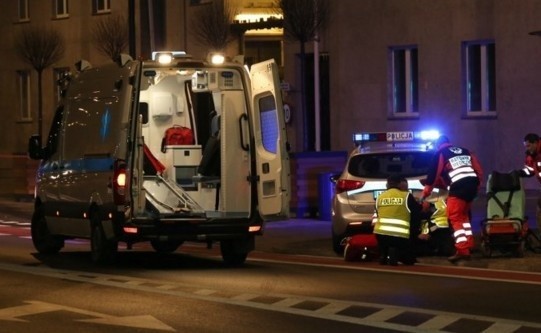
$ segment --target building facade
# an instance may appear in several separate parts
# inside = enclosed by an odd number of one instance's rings
[[[231,57],[243,52],[251,63],[272,56],[283,67],[284,99],[291,111],[288,133],[293,152],[301,152],[308,146],[310,150],[348,151],[353,147],[352,134],[361,131],[394,131],[424,129],[438,129],[449,136],[454,143],[468,147],[478,155],[486,173],[521,168],[523,158],[522,140],[526,132],[539,132],[541,96],[541,38],[530,33],[541,29],[541,0],[339,0],[331,2],[326,29],[319,33],[317,43],[310,41],[305,44],[307,65],[307,117],[301,116],[301,81],[299,69],[300,43],[283,39],[281,31],[249,31],[238,36],[225,51]],[[59,74],[83,58],[96,66],[109,60],[93,45],[91,31],[96,22],[109,15],[121,15],[127,19],[131,34],[128,52],[137,57],[148,57],[153,50],[184,50],[196,57],[204,57],[210,48],[196,39],[192,29],[198,14],[210,0],[8,0],[0,2],[0,28],[5,41],[1,45],[0,80],[2,88],[0,102],[3,124],[0,134],[0,170],[13,168],[10,156],[25,157],[28,137],[37,131],[38,74],[15,53],[13,45],[23,29],[31,25],[50,27],[60,31],[66,42],[66,51],[61,59],[42,72],[43,130],[47,133],[58,96],[55,83]],[[271,0],[236,0],[234,4],[240,13],[271,16],[277,13],[276,2]],[[527,181],[527,186],[536,187],[535,183]],[[318,71],[313,65],[319,61]]]

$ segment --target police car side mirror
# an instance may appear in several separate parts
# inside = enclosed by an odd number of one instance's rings
[[[43,159],[45,154],[44,155],[44,150],[41,145],[41,136],[39,135],[32,135],[29,140],[28,145],[28,155],[31,159],[38,160]]]

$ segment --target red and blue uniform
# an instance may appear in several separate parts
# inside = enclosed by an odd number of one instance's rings
[[[455,247],[458,255],[465,256],[469,256],[474,244],[470,220],[470,213],[471,203],[477,195],[483,174],[481,166],[475,155],[468,149],[452,145],[447,142],[440,145],[434,156],[428,172],[423,193],[423,198],[428,197],[432,191],[435,184],[443,184],[449,187],[449,193],[447,201],[447,212],[450,223],[454,231]]]

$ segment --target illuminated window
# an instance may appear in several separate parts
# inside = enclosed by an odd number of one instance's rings
[[[465,94],[465,108],[467,116],[492,116],[496,115],[496,86],[495,43],[492,41],[480,41],[475,42],[464,42],[462,48],[462,55],[464,71],[463,85]]]
[[[111,11],[111,9],[110,0],[93,0],[93,13],[96,14],[110,13]]]
[[[29,21],[30,19],[29,15],[28,0],[19,0],[18,3],[18,20],[21,21]]]
[[[26,70],[17,71],[18,80],[19,100],[19,114],[21,120],[31,120],[30,97],[30,72]]]
[[[391,86],[392,90],[390,95],[391,99],[392,112],[393,116],[418,116],[418,51],[416,46],[403,46],[401,47],[394,47],[390,48],[390,58]]]
[[[54,17],[57,18],[65,18],[69,17],[69,15],[68,0],[53,0],[54,2]]]

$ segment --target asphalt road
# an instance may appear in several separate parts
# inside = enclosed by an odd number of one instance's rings
[[[319,256],[336,258],[338,256],[332,251],[331,242],[331,222],[317,219],[300,219],[292,218],[285,221],[274,221],[266,224],[263,236],[256,239],[256,250],[262,252]],[[541,250],[537,251],[527,250],[523,258],[517,258],[508,253],[494,252],[491,258],[485,258],[479,250],[472,253],[472,260],[465,262],[460,262],[459,265],[468,267],[531,272],[541,273]],[[32,213],[32,201],[28,198],[18,199],[10,197],[0,197],[0,221],[5,221],[21,219],[28,222]],[[486,218],[486,199],[481,196],[474,203],[472,209],[472,224],[477,241],[477,245],[479,245],[481,219]],[[527,192],[526,211],[530,228],[536,230],[535,215],[535,206],[537,192]],[[453,266],[443,257],[420,257],[418,262],[432,265]]]

